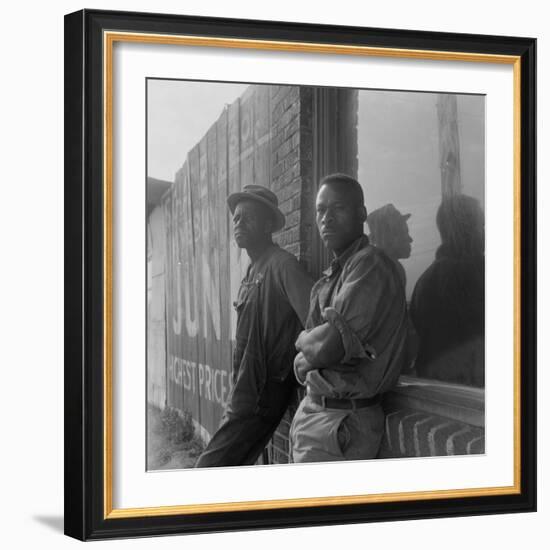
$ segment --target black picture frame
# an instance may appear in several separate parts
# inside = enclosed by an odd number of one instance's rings
[[[65,469],[65,534],[82,540],[319,525],[535,511],[536,507],[536,93],[536,39],[530,38],[474,35],[227,19],[144,13],[84,10],[65,16]],[[104,417],[106,396],[104,383],[105,285],[104,271],[105,249],[103,84],[104,80],[104,33],[111,31],[277,41],[445,52],[517,56],[521,71],[520,184],[520,308],[519,312],[520,346],[519,414],[520,418],[520,490],[515,494],[286,508],[130,517],[110,517],[106,514]]]

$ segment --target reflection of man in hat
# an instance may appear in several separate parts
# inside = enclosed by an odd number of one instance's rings
[[[399,210],[392,204],[387,204],[369,213],[367,220],[370,231],[369,238],[374,245],[381,249],[396,262],[404,286],[406,282],[405,271],[399,260],[409,258],[411,253],[411,244],[413,240],[409,234],[407,221],[410,217],[410,214],[401,214]]]
[[[233,361],[233,386],[220,427],[197,462],[196,467],[247,465],[254,464],[269,440],[286,410],[293,386],[292,364],[296,353],[294,343],[306,319],[312,280],[294,256],[273,243],[271,234],[285,227],[285,217],[279,209],[276,195],[268,189],[258,185],[246,185],[243,190],[228,197],[228,204],[233,217],[234,236],[237,246],[246,250],[250,259],[250,264],[241,285],[236,302],[237,320]]]

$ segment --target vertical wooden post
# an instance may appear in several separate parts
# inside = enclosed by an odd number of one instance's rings
[[[462,192],[462,186],[460,170],[460,149],[457,116],[457,100],[455,95],[449,94],[439,94],[437,102],[437,111],[439,127],[439,140],[440,162],[442,197],[444,198]]]

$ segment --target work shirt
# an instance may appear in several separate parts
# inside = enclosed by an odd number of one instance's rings
[[[312,290],[306,330],[328,322],[339,331],[345,354],[340,362],[328,368],[315,369],[308,372],[305,381],[299,380],[311,393],[340,399],[372,397],[390,389],[396,381],[406,359],[407,345],[407,318],[404,288],[394,262],[382,251],[369,243],[368,237],[362,235],[347,248],[340,256],[336,257]]]
[[[233,390],[228,402],[227,412],[237,414],[251,413],[269,415],[271,397],[269,388],[277,388],[276,382],[282,382],[288,377],[296,352],[294,343],[306,320],[313,280],[293,255],[274,244],[269,246],[257,260],[250,265],[242,282],[237,299],[234,305],[237,311],[235,346],[233,354]]]

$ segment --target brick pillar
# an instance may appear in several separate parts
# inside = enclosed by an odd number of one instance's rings
[[[311,130],[307,131],[303,122],[307,120],[308,102],[307,97],[309,88],[290,86],[273,86],[271,92],[271,121],[272,175],[271,186],[279,199],[280,207],[286,218],[286,226],[275,238],[279,245],[295,255],[298,259],[307,263],[304,232],[302,224],[302,204],[311,184],[310,170],[311,160]]]
[[[286,217],[286,227],[276,238],[278,244],[293,254],[309,268],[315,276],[319,273],[317,257],[321,249],[316,238],[314,203],[319,178],[331,172],[344,172],[356,178],[357,172],[357,94],[356,90],[287,86],[272,86],[270,99],[271,113],[271,145],[272,157],[271,182],[272,190],[278,195],[281,209]]]
[[[271,185],[280,202],[280,207],[286,218],[286,225],[284,230],[274,236],[279,245],[295,255],[314,276],[318,276],[325,259],[325,249],[319,242],[315,221],[314,203],[319,179],[330,172],[345,172],[353,177],[357,177],[357,94],[356,90],[285,86],[272,86],[271,91],[271,144],[272,156]],[[288,436],[290,423],[302,395],[300,388],[273,437],[266,454],[269,463],[284,463],[289,461],[289,445]]]

